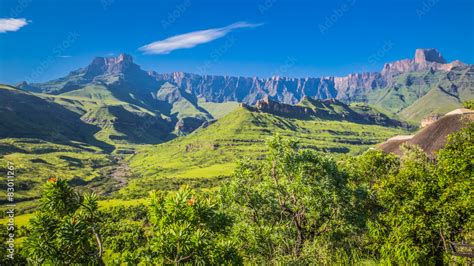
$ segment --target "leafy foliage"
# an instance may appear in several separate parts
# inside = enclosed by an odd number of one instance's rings
[[[241,246],[241,250],[245,251],[247,259],[258,262],[273,261],[278,261],[286,263],[307,263],[311,261],[331,261],[335,254],[331,252],[341,247],[344,242],[343,236],[348,231],[350,226],[347,222],[349,211],[349,197],[350,191],[347,186],[346,175],[338,170],[336,163],[328,157],[306,150],[297,150],[295,142],[284,140],[278,137],[269,142],[269,152],[265,162],[255,164],[248,161],[241,164],[234,174],[234,178],[223,191],[227,201],[226,205],[233,205],[232,211],[239,223],[235,230]]]
[[[238,161],[247,157],[257,160],[265,156],[266,147],[265,140],[277,134],[287,138],[295,138],[302,147],[323,152],[330,152],[336,156],[347,153],[353,154],[359,154],[371,146],[397,134],[404,134],[404,130],[400,128],[391,128],[375,125],[368,125],[348,122],[311,119],[301,119],[282,117],[276,115],[239,108],[209,126],[184,137],[156,146],[146,146],[138,148],[137,153],[130,157],[130,166],[135,174],[143,177],[143,182],[151,183],[147,180],[170,177],[177,178],[215,178],[221,176],[230,176],[236,167]]]
[[[241,161],[231,179],[220,189],[220,193],[197,192],[185,185],[177,191],[154,191],[148,209],[144,205],[118,206],[99,212],[95,194],[79,194],[60,179],[52,178],[45,184],[40,208],[30,223],[22,252],[30,262],[41,264],[102,264],[102,253],[106,264],[268,264],[349,264],[379,262],[385,264],[432,264],[467,263],[466,259],[454,258],[450,246],[451,242],[472,241],[474,204],[472,198],[473,176],[473,140],[474,124],[470,123],[467,127],[450,136],[444,149],[440,150],[436,160],[431,159],[417,147],[403,146],[404,154],[401,158],[372,149],[360,156],[344,158],[338,162],[326,155],[299,147],[296,142],[277,136],[268,142],[268,152],[262,160],[249,159]]]
[[[447,262],[451,261],[449,242],[465,240],[472,241],[473,219],[474,208],[472,197],[473,178],[472,180],[473,144],[472,136],[474,127],[472,123],[468,127],[450,136],[447,146],[439,152],[438,161],[433,163],[421,150],[415,147],[405,147],[405,153],[401,160],[399,171],[394,173],[387,172],[372,187],[382,211],[375,219],[368,222],[369,233],[374,251],[379,251],[382,260],[405,264],[430,264]]]
[[[226,236],[232,223],[228,216],[219,211],[219,207],[212,198],[204,196],[197,196],[195,192],[188,187],[182,187],[179,191],[174,194],[167,194],[160,192],[151,193],[150,218],[153,227],[154,235],[151,241],[151,250],[153,257],[153,262],[161,264],[180,264],[184,263],[203,264],[220,264],[227,262],[240,263],[241,259],[233,245],[232,241],[227,240]]]
[[[463,102],[463,106],[468,109],[474,110],[474,100],[470,100]]]
[[[102,264],[102,243],[99,228],[99,214],[97,208],[97,196],[94,194],[88,194],[80,195],[67,185],[66,181],[54,178],[50,178],[45,185],[40,208],[35,217],[30,221],[29,230],[29,235],[25,244],[25,254],[33,263],[48,264]]]

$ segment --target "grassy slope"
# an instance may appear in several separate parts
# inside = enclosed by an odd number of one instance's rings
[[[213,178],[218,176],[231,174],[238,160],[244,157],[261,158],[266,149],[264,141],[277,133],[284,136],[297,139],[304,147],[324,151],[357,154],[367,149],[374,144],[384,140],[391,136],[403,133],[404,130],[372,125],[365,125],[346,122],[317,120],[303,120],[284,118],[265,113],[252,112],[244,108],[239,108],[208,127],[197,131],[188,136],[184,137],[159,145],[139,148],[137,154],[130,158],[130,165],[135,173],[145,178],[138,183],[168,177],[185,178]]]
[[[113,163],[109,155],[102,153],[95,147],[83,145],[76,147],[32,139],[20,139],[8,138],[0,140],[0,165],[5,166],[8,162],[12,162],[15,166],[16,172],[15,187],[16,185],[15,198],[17,201],[34,199],[39,196],[40,186],[44,182],[50,177],[59,177],[82,184],[102,177],[105,169],[112,166]],[[2,190],[2,194],[6,190]]]
[[[368,96],[368,102],[373,105],[390,113],[397,115],[403,119],[413,123],[418,123],[422,118],[431,113],[445,113],[461,106],[463,101],[474,99],[474,67],[463,67],[454,69],[448,72],[438,71],[433,73],[428,70],[406,73],[395,77],[393,83],[383,90],[377,90]]]
[[[219,103],[207,102],[203,99],[202,98],[198,100],[198,104],[213,116],[214,119],[219,119],[223,117],[231,112],[235,110],[239,107],[239,103],[231,101],[227,102]]]
[[[39,197],[41,184],[50,177],[54,176],[66,179],[77,185],[92,188],[99,192],[107,193],[113,191],[117,186],[117,182],[110,178],[109,174],[116,165],[114,157],[106,153],[98,147],[81,142],[68,140],[67,136],[62,138],[68,141],[51,141],[49,135],[54,125],[47,124],[52,116],[56,116],[59,112],[54,112],[35,120],[24,122],[18,119],[1,119],[0,121],[11,121],[11,124],[0,124],[11,129],[16,128],[32,134],[21,138],[11,137],[0,139],[0,165],[6,165],[9,160],[14,163],[17,171],[16,182],[16,199],[19,203],[18,211],[28,211],[35,205],[34,200]],[[32,101],[22,101],[31,104],[25,107],[25,116],[20,116],[16,113],[16,117],[28,119],[28,106],[33,105],[41,114],[43,106],[53,105],[58,110],[66,112],[70,116],[75,118],[78,123],[82,123],[81,119],[86,121],[92,126],[97,126],[96,133],[92,132],[89,136],[115,146],[119,150],[127,150],[134,149],[136,145],[132,144],[129,140],[139,140],[154,143],[157,137],[165,138],[161,132],[156,132],[163,126],[159,123],[164,117],[155,117],[155,114],[142,107],[120,101],[114,97],[107,88],[99,85],[91,85],[81,89],[57,95],[52,95],[26,92],[10,86],[1,86],[0,88],[7,96],[14,95]],[[15,108],[19,106],[16,102],[10,101]],[[213,107],[218,110],[220,105],[214,103]],[[43,139],[39,139],[35,136],[47,136]],[[31,129],[40,126],[37,131]],[[2,188],[1,196],[6,192]],[[74,134],[71,129],[67,134]],[[8,107],[8,103],[1,105]]]
[[[417,72],[405,73],[394,78],[393,84],[382,90],[376,90],[371,94],[368,95],[369,103],[381,109],[385,109],[391,113],[397,114],[405,108],[411,105],[415,101],[427,93],[432,88],[433,84],[438,83],[440,78],[438,74],[433,75],[428,71],[421,71]]]
[[[133,206],[137,205],[144,204],[144,205],[148,203],[148,199],[141,199],[127,200],[115,199],[111,199],[109,200],[101,200],[98,202],[100,210],[101,209],[105,209],[114,207],[119,206]],[[26,214],[16,215],[15,218],[15,225],[19,227],[27,225],[29,221],[33,216],[34,218],[34,213],[24,213]],[[8,218],[0,218],[0,223],[4,224],[8,222]]]
[[[83,185],[94,184],[103,186],[97,190],[107,190],[104,185],[114,186],[114,182],[104,176],[114,165],[113,158],[96,145],[96,141],[88,142],[102,132],[100,128],[83,123],[80,118],[98,106],[99,98],[106,104],[112,104],[116,102],[98,88],[87,88],[87,90],[95,95],[88,98],[69,95],[54,96],[27,92],[8,86],[1,86],[0,90],[5,96],[1,101],[8,101],[0,105],[4,108],[13,108],[14,112],[8,111],[1,114],[0,125],[11,129],[10,132],[24,132],[28,134],[18,133],[0,139],[0,165],[4,166],[9,161],[14,163],[16,168],[16,188],[15,197],[17,201],[26,201],[22,209],[30,209],[28,201],[39,197],[41,183],[53,176],[71,180],[76,184]],[[89,126],[97,130],[91,131],[78,131],[79,125]],[[56,127],[59,134],[51,135]],[[10,97],[19,101],[9,101]],[[5,194],[5,188],[0,194]],[[91,134],[83,137],[87,133]]]
[[[400,117],[408,121],[415,122],[419,121],[430,114],[435,113],[444,114],[457,108],[460,108],[462,105],[457,98],[446,93],[442,89],[438,88],[433,88],[424,96],[415,101],[414,103],[400,112]]]
[[[89,123],[100,127],[100,131],[95,134],[96,138],[105,142],[118,146],[127,146],[127,144],[134,143],[142,141],[146,143],[158,143],[168,139],[167,134],[169,130],[163,117],[139,106],[121,101],[113,96],[113,95],[106,87],[99,85],[90,85],[81,89],[61,94],[57,96],[43,95],[71,110],[82,114],[81,118]]]
[[[63,144],[75,141],[91,143],[93,145],[102,145],[102,147],[109,147],[104,143],[100,143],[93,136],[100,128],[84,123],[80,118],[80,114],[72,111],[61,105],[43,98],[41,96],[11,87],[0,85],[0,137],[5,138],[13,137],[16,138],[35,138]]]

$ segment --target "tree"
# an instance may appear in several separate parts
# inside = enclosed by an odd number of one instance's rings
[[[451,241],[472,240],[473,222],[474,207],[472,195],[474,150],[473,139],[474,125],[472,122],[469,126],[450,136],[446,147],[440,150],[436,161],[431,160],[419,147],[403,146],[404,153],[399,170],[390,172],[380,177],[372,187],[376,196],[376,202],[382,209],[375,218],[368,222],[369,231],[373,251],[379,254],[383,261],[394,262],[400,264],[442,264],[451,262],[449,245]]]
[[[474,110],[474,100],[470,100],[463,102],[463,106],[468,109]]]
[[[474,200],[473,196],[474,178],[474,123],[471,122],[463,129],[449,136],[446,146],[438,152],[437,160],[436,175],[437,184],[439,189],[439,195],[436,203],[437,217],[436,229],[442,242],[445,252],[449,252],[449,242],[474,241],[472,233],[474,230]],[[453,259],[446,255],[445,260]]]
[[[44,186],[44,190],[40,202],[40,209],[32,219],[29,226],[29,235],[26,241],[24,251],[27,257],[35,263],[42,264],[102,264],[102,242],[100,234],[100,222],[96,195],[84,193],[80,195],[67,185],[66,181],[54,178],[50,178]]]
[[[400,159],[396,156],[392,154],[388,154],[379,150],[371,149],[358,156],[348,156],[339,162],[341,170],[346,172],[349,177],[348,184],[352,191],[352,205],[355,211],[351,222],[355,227],[356,231],[354,237],[354,247],[357,247],[366,258],[370,259],[374,257],[374,253],[379,252],[379,246],[373,244],[367,234],[368,228],[368,224],[379,216],[385,209],[379,204],[374,186],[376,183],[390,175],[397,175],[400,165]]]
[[[104,261],[107,264],[119,265],[123,264],[130,265],[136,265],[142,262],[149,262],[150,260],[148,253],[149,248],[147,239],[150,229],[148,218],[148,208],[143,204],[128,206],[116,206],[108,208],[102,211],[103,214],[101,218],[103,222],[101,229],[101,234],[103,238],[104,250],[105,250]]]
[[[240,241],[241,249],[247,251],[247,258],[258,262],[277,261],[285,263],[301,263],[313,261],[331,261],[331,251],[341,247],[343,242],[343,235],[347,230],[349,225],[346,221],[349,210],[349,196],[350,192],[347,187],[346,176],[343,172],[339,171],[336,163],[328,157],[308,150],[299,150],[295,141],[285,140],[278,136],[268,142],[269,150],[265,161],[255,163],[248,160],[241,163],[235,172],[232,180],[223,190],[223,194],[230,211],[234,213],[239,222],[235,230],[235,234]]]
[[[405,264],[434,264],[438,250],[436,240],[433,236],[434,216],[436,212],[435,201],[438,193],[436,183],[433,178],[434,168],[426,154],[420,149],[416,147],[404,146],[404,153],[398,173],[381,177],[373,186],[378,204],[384,209],[375,220],[369,221],[369,228],[372,239],[375,243],[372,247],[381,254],[382,260]]]
[[[203,195],[198,195],[186,185],[174,193],[159,192],[159,191],[151,193],[150,218],[153,228],[153,236],[151,240],[151,255],[154,263],[163,264],[172,264],[176,265],[188,263],[199,264],[221,264],[231,262],[235,264],[241,263],[241,259],[231,240],[227,240],[227,235],[228,231],[232,225],[232,222],[227,215],[219,211],[219,206],[212,197]]]

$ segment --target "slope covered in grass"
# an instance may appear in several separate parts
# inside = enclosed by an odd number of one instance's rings
[[[437,87],[432,89],[425,95],[417,100],[411,105],[400,112],[400,117],[408,121],[417,122],[424,118],[433,113],[440,114],[444,114],[461,106],[460,100],[456,97],[448,93],[440,87]]]
[[[141,176],[147,180],[151,179],[171,177],[182,178],[211,178],[228,175],[232,172],[238,160],[247,157],[260,160],[264,154],[266,140],[276,134],[297,139],[301,144],[305,148],[342,154],[346,153],[357,154],[382,141],[389,137],[403,133],[402,129],[356,123],[315,119],[301,119],[280,117],[272,114],[254,111],[242,107],[230,113],[210,126],[201,129],[191,134],[160,145],[144,146],[138,149],[136,154],[129,159],[131,168],[137,176]]]
[[[78,145],[68,145],[58,144],[41,140],[24,138],[20,139],[16,138],[5,138],[0,140],[0,165],[7,165],[7,161],[13,163],[15,167],[15,200],[19,201],[30,200],[38,197],[40,192],[40,187],[49,177],[59,177],[68,180],[77,185],[85,186],[101,180],[105,175],[107,168],[113,167],[114,163],[112,157],[104,153],[96,147],[81,143],[74,143]],[[110,190],[113,188],[113,184],[111,184]],[[6,188],[1,190],[6,191]]]
[[[112,147],[95,139],[94,134],[100,131],[98,127],[85,123],[81,119],[80,114],[72,111],[59,104],[40,97],[32,93],[20,90],[13,87],[0,85],[0,138],[35,138],[62,144],[74,142],[83,142],[109,149]]]
[[[462,102],[474,99],[474,67],[471,66],[453,68],[451,71],[438,71],[426,70],[404,73],[394,77],[388,86],[382,89],[377,89],[367,95],[367,102],[376,107],[389,113],[397,115],[401,118],[417,124],[422,118],[431,113],[445,113],[450,110],[462,107]]]
[[[201,98],[197,101],[199,101],[199,105],[212,115],[213,118],[218,119],[222,118],[223,117],[229,113],[235,110],[239,107],[239,103],[234,101],[230,101],[221,103],[208,102],[204,100],[206,99]]]

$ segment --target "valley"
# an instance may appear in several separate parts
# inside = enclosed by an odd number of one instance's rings
[[[267,140],[276,135],[296,139],[304,148],[332,154],[338,157],[357,155],[394,136],[408,134],[416,129],[420,120],[430,114],[447,112],[460,106],[462,102],[473,98],[474,76],[473,66],[459,62],[447,63],[439,53],[432,57],[433,50],[418,49],[414,59],[387,63],[381,73],[364,73],[338,77],[294,79],[282,77],[256,78],[205,76],[183,73],[162,74],[142,70],[129,55],[122,54],[117,57],[97,57],[87,66],[72,72],[68,76],[44,83],[20,83],[17,87],[6,85],[0,87],[0,153],[2,162],[11,161],[17,165],[19,173],[17,199],[34,204],[39,195],[39,186],[50,177],[61,176],[72,185],[96,192],[103,196],[119,198],[146,197],[149,191],[155,189],[174,190],[184,184],[206,190],[215,188],[232,174],[239,161],[244,159],[263,160]],[[117,166],[128,173],[117,173]]]
[[[402,156],[403,143],[419,145],[432,157],[445,145],[447,136],[464,128],[467,122],[457,117],[467,117],[472,123],[472,112],[467,109],[458,109],[456,116],[441,116],[474,99],[474,66],[457,62],[449,64],[440,59],[426,56],[432,52],[417,50],[417,58],[388,63],[380,73],[352,74],[346,77],[307,78],[301,79],[274,77],[266,79],[254,78],[207,76],[183,73],[163,74],[142,70],[129,55],[122,54],[115,58],[96,58],[87,67],[71,72],[68,76],[44,83],[30,84],[23,82],[16,86],[0,85],[0,164],[12,163],[15,167],[16,224],[23,230],[28,227],[36,213],[41,209],[45,186],[65,185],[80,193],[92,192],[98,195],[97,208],[102,214],[113,215],[118,211],[143,213],[151,195],[157,191],[179,195],[188,189],[202,195],[226,192],[236,180],[237,175],[252,174],[243,170],[248,164],[265,165],[271,157],[270,149],[282,141],[294,143],[303,151],[333,158],[341,169],[380,150]],[[123,220],[123,212],[116,223],[132,223],[134,230],[148,230],[144,216]],[[423,129],[419,128],[420,121],[426,125],[426,117],[439,120]],[[21,245],[27,238],[22,230],[16,244]],[[2,206],[1,222],[7,222],[6,207]],[[119,253],[110,253],[105,257],[116,256]],[[193,202],[194,195],[186,203]]]
[[[156,1],[132,0],[69,1],[49,0],[0,0],[0,265],[237,265],[472,265],[474,256],[474,76],[474,1],[358,1],[264,0],[252,1],[178,0]]]

